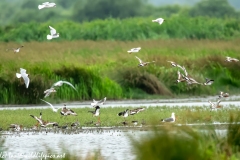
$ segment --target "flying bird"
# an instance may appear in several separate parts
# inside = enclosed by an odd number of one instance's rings
[[[163,119],[160,120],[163,122],[175,122],[175,113],[173,113],[172,112],[171,117]]]
[[[215,103],[210,102],[212,101],[207,101],[209,102],[211,106],[210,107],[211,110],[216,109],[218,109],[222,107],[219,105],[221,101],[220,99]]]
[[[141,49],[141,47],[136,47],[138,48],[133,48],[127,51],[129,54],[139,52]]]
[[[70,86],[77,91],[75,87],[69,82],[67,81],[63,81],[61,80],[53,84],[51,88],[55,87],[59,87],[63,85],[64,84],[66,84]]]
[[[59,111],[57,110],[61,108],[58,108],[57,109],[53,107],[54,106],[50,103],[42,99],[39,99],[46,103],[50,105],[53,111],[54,112],[56,112]]]
[[[38,9],[40,10],[44,8],[49,8],[56,7],[56,4],[55,3],[45,2],[40,5],[38,5]]]
[[[206,83],[205,81],[204,85],[212,85],[214,81],[214,80],[206,78]]]
[[[27,73],[26,74],[26,70],[22,68],[20,68],[20,73],[16,73],[16,77],[19,78],[21,78],[22,77],[24,81],[26,88],[28,88],[30,80]]]
[[[155,61],[149,62],[144,62],[139,58],[136,56],[135,56],[139,61],[139,65],[137,66],[143,66],[141,67],[148,65],[150,63],[156,62]]]
[[[162,18],[156,18],[158,19],[152,20],[152,22],[156,22],[160,24],[160,25],[165,21],[167,21]]]
[[[229,93],[225,93],[221,91],[220,92],[219,99],[225,97],[223,98],[229,97]]]
[[[50,30],[50,35],[47,35],[47,39],[50,40],[53,38],[58,38],[59,37],[59,33],[57,33],[55,29],[53,27],[49,26]]]
[[[186,79],[185,79],[183,74],[181,74],[178,70],[177,74],[178,72],[178,77],[177,81],[178,83],[186,81]]]
[[[20,49],[25,46],[21,46],[17,48],[6,49],[6,51],[11,50],[15,51],[13,52],[16,53],[20,52]]]
[[[52,122],[44,121],[42,118],[42,112],[40,112],[40,117],[39,118],[33,115],[30,115],[31,117],[37,120],[38,124],[41,124],[41,127],[45,127],[52,124],[56,124],[56,122]]]
[[[235,58],[228,57],[227,56],[225,61],[228,62],[238,62],[239,60]]]
[[[52,93],[57,91],[53,88],[51,88],[44,91],[45,96],[43,97],[45,98],[47,97]]]
[[[95,107],[95,106],[99,105],[103,105],[106,101],[107,98],[105,96],[105,98],[99,101],[97,101],[94,99],[93,98],[93,103],[91,103],[91,106]]]

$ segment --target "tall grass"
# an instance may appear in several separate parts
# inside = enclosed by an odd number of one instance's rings
[[[130,116],[125,119],[116,115],[119,113],[127,109],[134,109],[134,107],[115,107],[101,108],[100,113],[101,126],[106,126],[110,127],[115,126],[122,126],[121,122],[126,121],[130,127],[134,125],[130,122],[137,119],[139,127],[144,119],[147,125],[153,125],[151,124],[160,125],[165,125],[160,120],[171,116],[171,113],[174,112],[176,116],[176,122],[173,124],[180,124],[184,125],[189,124],[200,124],[204,123],[207,124],[211,124],[214,122],[226,123],[230,121],[229,115],[232,114],[234,117],[238,115],[239,111],[237,107],[228,108],[224,108],[217,111],[211,111],[209,106],[205,106],[201,107],[195,107],[191,109],[187,107],[171,107],[173,108],[165,107],[149,107],[144,111],[132,116]],[[2,110],[0,113],[1,128],[7,130],[10,124],[22,124],[24,127],[29,128],[36,124],[36,120],[29,116],[31,114],[39,117],[39,114],[42,110],[42,117],[45,121],[56,122],[61,126],[67,123],[71,124],[77,120],[81,123],[81,126],[94,126],[93,124],[89,125],[84,123],[93,121],[94,123],[98,121],[98,117],[94,117],[88,111],[94,110],[94,108],[72,108],[79,116],[74,116],[62,117],[59,112],[54,114],[49,105],[49,109],[41,109],[43,108],[35,109],[28,109],[6,110]],[[63,106],[56,105],[54,101],[50,101],[53,105],[58,108]],[[68,108],[72,107],[67,104]],[[44,105],[48,105],[43,102]]]
[[[214,40],[153,40],[149,41],[122,42],[120,41],[101,41],[97,42],[93,41],[53,42],[36,42],[22,43],[24,46],[19,53],[15,54],[9,51],[4,50],[20,45],[15,43],[1,43],[2,52],[0,70],[0,104],[25,104],[38,103],[38,99],[43,97],[43,91],[51,87],[53,83],[59,80],[63,80],[70,81],[77,88],[77,92],[73,90],[70,86],[64,85],[58,89],[56,94],[51,95],[48,99],[65,100],[83,100],[95,98],[99,99],[103,97],[107,97],[111,99],[136,98],[145,98],[149,95],[168,96],[197,95],[215,95],[222,90],[230,93],[230,95],[239,93],[238,87],[240,86],[239,75],[239,63],[229,63],[225,62],[225,56],[240,58],[237,53],[240,51],[239,40],[224,41]],[[204,82],[207,77],[215,80],[212,86],[186,85],[185,83],[177,84],[176,81],[178,68],[171,67],[169,60],[175,61],[186,68],[189,74],[199,82]],[[15,73],[18,72],[20,67],[26,69],[30,79],[30,84],[28,89],[26,89],[22,79],[15,78]],[[145,67],[137,67],[139,61],[135,58],[135,54],[144,61],[157,61],[153,63]],[[131,54],[127,54],[128,49],[140,46],[143,48],[139,53]]]
[[[235,159],[239,159],[240,155],[239,144],[239,131],[240,127],[239,122],[239,118],[234,116],[229,116],[231,117],[229,122],[231,122],[228,126],[227,132],[226,136],[222,134],[218,134],[214,127],[210,127],[204,131],[195,130],[189,127],[184,126],[178,127],[172,125],[168,125],[160,130],[155,129],[154,135],[147,137],[142,136],[140,141],[132,137],[132,142],[135,147],[136,154],[138,160],[147,159],[154,159],[165,160],[178,159],[182,160],[189,159],[211,159],[215,160]]]
[[[142,18],[129,18],[121,20],[120,19],[116,19],[94,20],[90,22],[76,23],[77,22],[66,21],[54,24],[53,26],[60,34],[59,40],[124,40],[122,41],[131,40],[162,39],[169,39],[173,38],[184,39],[229,39],[238,38],[240,34],[240,27],[237,19],[230,18],[222,19],[218,18],[200,17],[186,17],[175,15],[166,20],[167,21],[160,26],[159,24],[150,22],[156,17]],[[33,22],[31,23],[27,23],[19,24],[15,26],[8,26],[1,28],[0,33],[2,33],[0,40],[5,42],[14,41],[46,41],[46,35],[49,34],[49,30],[48,26],[53,24],[45,23],[39,23]]]

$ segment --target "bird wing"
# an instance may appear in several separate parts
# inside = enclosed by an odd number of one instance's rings
[[[140,61],[138,62],[142,63],[142,60],[136,56],[135,57]]]
[[[53,27],[49,26],[51,35],[55,35],[56,33],[56,31]]]
[[[50,105],[52,109],[55,109],[52,104],[42,99],[39,99]],[[58,107],[58,109],[59,109],[59,108]]]
[[[182,68],[185,74],[185,76],[188,76],[188,72],[186,70],[184,66]]]
[[[220,103],[222,101],[219,99],[216,104],[217,107]]]
[[[178,72],[178,80],[182,79],[181,78],[181,74],[178,70],[177,74]]]
[[[210,101],[208,101],[211,105],[213,107],[216,105]]]
[[[22,74],[22,76],[24,80],[26,87],[27,88],[28,88],[30,81],[29,76],[28,78],[28,74]]]
[[[30,116],[35,119],[41,124],[43,124],[42,121],[42,120],[35,116],[31,115]]]
[[[69,85],[74,89],[77,91],[75,87],[69,82],[65,81],[61,81],[64,83]]]
[[[167,118],[162,121],[166,122],[171,122],[175,120],[171,117],[169,118]]]
[[[21,73],[26,73],[26,70],[22,68],[20,68],[20,73],[23,74]]]

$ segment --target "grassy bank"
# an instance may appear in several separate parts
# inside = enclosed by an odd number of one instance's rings
[[[240,80],[238,67],[240,67],[240,63],[229,63],[225,62],[225,56],[229,56],[239,58],[238,53],[240,49],[239,40],[224,41],[214,40],[149,40],[147,41],[124,42],[118,41],[84,41],[62,42],[36,42],[22,43],[24,46],[19,53],[15,54],[9,50],[7,53],[6,49],[19,46],[19,44],[13,43],[1,43],[0,48],[2,48],[1,54],[0,75],[0,104],[30,104],[39,103],[39,99],[44,97],[43,91],[51,87],[53,83],[59,80],[66,80],[71,82],[77,88],[77,92],[68,86],[64,85],[58,89],[56,93],[48,98],[57,101],[74,100],[99,99],[106,96],[108,99],[143,98],[154,97],[148,95],[155,95],[155,97],[184,96],[216,95],[220,91],[230,92],[230,95],[239,93]],[[188,86],[185,84],[176,84],[177,74],[178,69],[171,66],[168,60],[174,61],[181,65],[185,66],[190,75],[200,82],[204,82],[207,77],[215,80],[213,85],[209,86]],[[30,84],[28,89],[26,89],[22,80],[16,78],[15,74],[18,72],[20,67],[26,69],[30,79]],[[138,61],[135,57],[135,55],[145,61],[155,61],[157,62],[145,67],[137,67]],[[128,54],[127,49],[142,46],[142,50],[138,53]]]
[[[196,107],[192,109],[185,107],[180,108],[176,107],[171,108],[167,107],[149,107],[144,111],[132,116],[127,117],[126,121],[130,127],[134,125],[130,121],[138,120],[138,127],[143,121],[148,125],[155,125],[164,124],[159,120],[170,117],[172,112],[174,112],[176,116],[176,120],[175,124],[209,123],[218,122],[224,123],[230,121],[230,115],[237,116],[239,109],[235,107],[225,109],[221,109],[217,111],[210,111],[209,106],[202,107]],[[61,126],[67,123],[71,124],[77,120],[81,123],[81,126],[94,126],[94,124],[86,124],[87,122],[91,122],[95,123],[98,121],[98,117],[92,117],[92,114],[87,112],[90,110],[94,110],[94,108],[79,108],[73,109],[79,116],[74,116],[62,117],[59,113],[55,113],[50,109],[28,109],[6,110],[1,110],[0,115],[1,126],[4,130],[8,129],[9,125],[13,123],[18,124],[22,124],[24,127],[29,128],[36,124],[36,120],[29,116],[31,114],[39,117],[39,113],[42,111],[43,116],[42,117],[45,121],[56,122]],[[127,109],[135,109],[131,107],[115,107],[113,108],[102,108],[100,113],[101,126],[120,126],[124,125],[121,122],[125,121],[123,117],[119,117],[117,114]]]

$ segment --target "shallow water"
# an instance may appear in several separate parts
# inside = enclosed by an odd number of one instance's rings
[[[120,160],[125,159],[132,160],[136,158],[134,150],[129,137],[130,136],[139,141],[143,138],[148,138],[152,135],[153,131],[141,130],[137,129],[133,130],[129,129],[101,130],[101,133],[98,129],[88,130],[84,132],[67,134],[61,133],[52,133],[54,132],[47,133],[43,131],[38,133],[29,132],[9,135],[5,135],[5,140],[4,147],[8,149],[6,152],[7,153],[5,158],[10,160],[14,158],[15,159],[40,159],[47,155],[53,155],[64,156],[67,152],[61,149],[65,148],[72,155],[77,155],[84,159],[87,155],[94,155],[96,151],[100,151],[103,158],[109,160]],[[216,130],[216,133],[222,136],[226,135],[226,130]],[[46,150],[51,149],[51,154]],[[202,130],[202,132],[208,132],[208,130]]]
[[[128,136],[141,137],[141,135],[148,136],[146,135],[151,134],[150,131],[122,130],[106,130],[100,133],[95,130],[94,131],[75,134],[51,133],[47,133],[43,132],[35,134],[31,133],[24,133],[9,135],[5,135],[5,142],[4,147],[8,148],[7,152],[9,156],[6,157],[6,159],[13,159],[13,157],[9,157],[12,155],[15,155],[14,159],[22,158],[25,159],[40,159],[40,157],[36,157],[37,154],[41,155],[42,154],[48,155],[47,149],[50,148],[52,154],[62,155],[67,152],[61,149],[66,148],[71,154],[75,154],[83,158],[84,158],[90,153],[94,156],[94,152],[100,150],[102,155],[104,159],[115,160],[129,159],[130,160],[135,159],[134,151]]]

